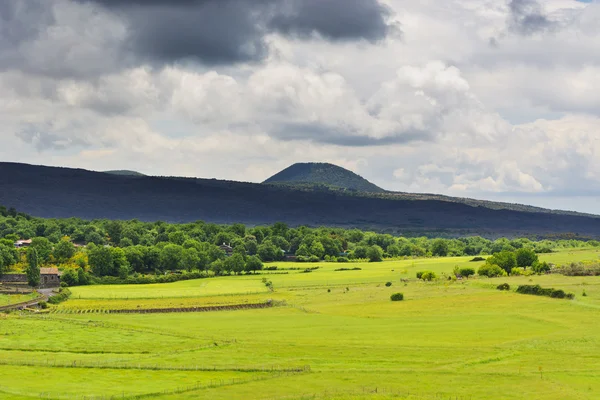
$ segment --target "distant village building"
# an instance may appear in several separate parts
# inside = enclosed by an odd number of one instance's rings
[[[59,272],[58,268],[54,267],[55,268],[40,268],[40,288],[49,288],[60,287],[60,277],[61,273]]]
[[[40,281],[39,288],[55,288],[60,287],[60,280],[61,272],[55,267],[53,268],[40,268]],[[7,274],[3,275],[0,275],[0,283],[11,286],[14,285],[27,285],[28,279],[26,274]]]
[[[31,246],[32,240],[30,239],[26,240],[19,240],[14,243],[14,246],[17,248],[22,248]]]
[[[229,245],[225,243],[224,243],[220,246],[219,246],[221,250],[222,250],[225,252],[226,256],[230,256],[233,255],[233,248]]]

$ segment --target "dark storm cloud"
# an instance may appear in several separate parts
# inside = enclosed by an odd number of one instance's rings
[[[544,15],[542,7],[537,0],[511,0],[509,4],[510,15],[509,24],[511,30],[522,35],[530,35],[555,29],[556,23]]]
[[[301,37],[317,35],[330,40],[363,40],[374,41],[385,38],[391,29],[387,22],[390,11],[377,0],[141,0],[75,0],[81,3],[94,3],[104,7],[124,19],[129,29],[128,51],[148,61],[169,62],[185,60],[195,60],[208,64],[226,64],[259,61],[267,56],[267,46],[264,36],[272,32]]]
[[[281,140],[309,140],[316,143],[320,143],[351,147],[361,147],[378,146],[416,142],[427,142],[435,140],[435,135],[427,131],[415,130],[404,131],[382,137],[371,137],[352,130],[315,123],[288,123],[269,130],[270,133]]]
[[[374,41],[386,38],[391,28],[387,21],[391,11],[377,0],[287,0],[282,3],[270,22],[270,27],[282,33],[296,35],[302,37],[309,37],[316,34],[331,40],[356,40],[363,39]]]

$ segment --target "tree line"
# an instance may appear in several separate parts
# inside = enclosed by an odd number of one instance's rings
[[[14,244],[19,239],[33,239],[30,247],[36,250],[36,264],[57,266],[66,272],[63,279],[75,283],[87,283],[94,277],[125,277],[135,274],[163,274],[168,271],[209,272],[217,275],[251,273],[262,269],[263,263],[283,260],[346,262],[356,260],[381,261],[387,258],[415,257],[476,256],[510,252],[514,253],[522,249],[528,249],[534,254],[550,252],[555,248],[569,248],[600,245],[598,241],[564,240],[534,240],[526,238],[489,240],[478,236],[451,239],[419,237],[411,238],[361,230],[325,227],[290,227],[281,222],[268,226],[247,227],[243,224],[219,225],[200,221],[182,224],[159,222],[126,221],[37,218],[0,206],[0,274],[12,269],[25,271],[28,264],[25,251],[15,249]],[[226,253],[221,247],[224,243],[232,249]]]

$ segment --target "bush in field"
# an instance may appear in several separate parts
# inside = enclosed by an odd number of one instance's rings
[[[392,282],[386,282],[385,286],[388,287],[392,286]]]
[[[543,288],[539,285],[522,285],[517,288],[517,293],[549,297],[554,298],[565,299],[563,298],[571,299],[575,298],[573,293],[567,293],[560,289],[547,288]]]
[[[516,259],[517,267],[526,268],[533,265],[538,261],[538,257],[536,253],[532,249],[528,248],[521,248],[516,251],[515,254]]]
[[[461,268],[459,271],[459,274],[463,277],[467,278],[467,279],[471,276],[475,275],[475,270],[474,268],[466,267],[465,268]]]
[[[430,271],[426,271],[422,273],[421,278],[424,281],[431,281],[437,278],[436,274],[434,272]]]
[[[376,245],[372,245],[374,246],[369,247],[367,251],[367,258],[368,258],[370,262],[379,262],[383,261],[383,258],[384,254],[383,250],[380,246]]]
[[[481,267],[477,270],[478,275],[492,278],[506,275],[506,272],[501,268],[498,265],[494,265],[486,264]]]
[[[470,260],[470,262],[477,262],[483,261],[487,260],[483,257],[477,256]]]
[[[338,263],[348,263],[349,261],[350,260],[346,257],[338,257],[337,260]]]
[[[45,301],[40,301],[38,304],[38,306],[42,309],[47,309],[49,307],[47,302]]]
[[[401,293],[395,293],[390,296],[391,301],[400,301],[404,300],[404,295]]]
[[[523,275],[523,270],[520,268],[516,267],[511,269],[510,274],[512,276],[519,276]]]
[[[497,290],[505,291],[509,291],[510,289],[510,285],[508,283],[504,283],[502,284],[497,286]]]
[[[59,293],[53,296],[52,296],[48,299],[48,303],[53,304],[58,304],[65,301],[70,297],[71,293],[69,289],[67,288],[59,288]]]
[[[420,271],[416,273],[416,277],[417,279],[421,279],[424,272],[425,271]]]
[[[517,262],[516,257],[514,252],[508,251],[503,251],[496,253],[491,257],[486,260],[486,263],[490,265],[497,265],[509,274],[513,267],[517,267]]]
[[[543,274],[547,272],[550,272],[551,269],[549,264],[548,263],[544,261],[545,262],[537,262],[532,265],[532,271],[537,274]]]

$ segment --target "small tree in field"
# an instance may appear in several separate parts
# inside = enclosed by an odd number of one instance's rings
[[[532,249],[526,248],[522,248],[517,250],[515,254],[516,258],[517,267],[524,268],[530,267],[534,265],[534,264],[538,262],[538,257],[536,253]]]
[[[475,270],[474,268],[466,267],[465,268],[461,268],[459,271],[459,274],[463,277],[467,278],[467,279],[471,276],[475,275]]]
[[[255,256],[249,256],[246,261],[245,270],[247,272],[255,272],[263,269],[263,264],[259,257]]]
[[[27,251],[27,259],[28,265],[26,270],[26,274],[28,279],[28,284],[33,287],[37,287],[40,283],[40,268],[38,264],[38,255],[36,249],[30,246]]]
[[[404,295],[401,293],[395,293],[390,296],[391,301],[400,301],[404,300]]]

